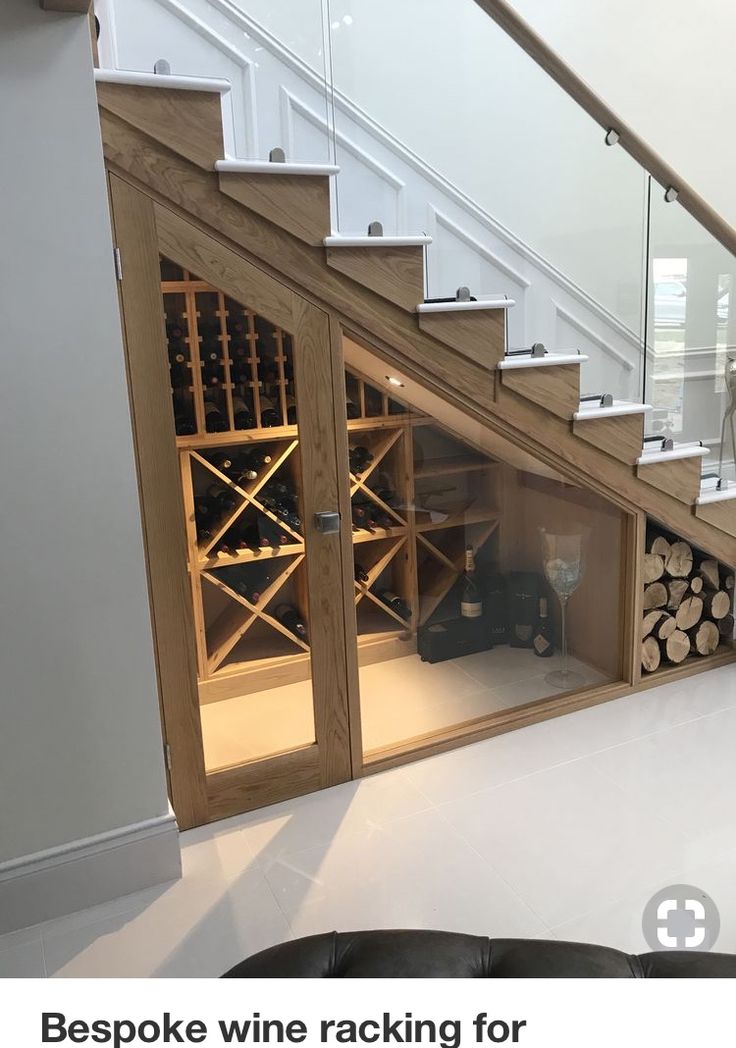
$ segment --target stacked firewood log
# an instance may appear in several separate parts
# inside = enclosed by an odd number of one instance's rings
[[[673,541],[661,534],[650,534],[647,541],[642,573],[643,579],[642,666],[645,672],[654,672],[663,663],[680,664],[690,655],[708,656],[714,653],[721,642],[732,642],[734,631],[733,603],[734,591],[734,571],[695,551],[685,541]]]

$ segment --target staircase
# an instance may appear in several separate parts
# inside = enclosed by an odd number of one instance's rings
[[[581,372],[589,358],[575,351],[550,353],[538,345],[526,351],[507,350],[507,314],[515,305],[509,298],[425,302],[424,253],[430,238],[371,235],[350,237],[333,234],[331,227],[331,182],[336,166],[243,160],[226,157],[221,104],[231,88],[227,81],[98,70],[96,74],[104,150],[108,167],[152,196],[167,213],[166,228],[173,258],[197,271],[227,268],[229,257],[242,256],[340,317],[345,330],[368,343],[399,374],[444,398],[476,426],[478,422],[528,451],[575,483],[594,489],[625,509],[642,511],[727,564],[735,562],[736,486],[715,491],[711,482],[701,487],[701,462],[708,450],[697,444],[673,445],[659,438],[643,440],[647,405],[616,399],[602,390],[581,400]],[[201,231],[201,256],[183,259],[175,232],[179,222],[195,223]]]

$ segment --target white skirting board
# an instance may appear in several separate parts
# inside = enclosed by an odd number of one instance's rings
[[[0,864],[0,934],[36,924],[179,878],[182,874],[178,827],[172,810],[167,814]]]

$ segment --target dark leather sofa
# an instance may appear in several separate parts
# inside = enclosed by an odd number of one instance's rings
[[[498,939],[437,931],[386,930],[321,934],[276,945],[241,962],[225,974],[224,978],[660,978],[736,978],[736,956],[708,952],[670,951],[631,955],[607,947],[547,940]]]

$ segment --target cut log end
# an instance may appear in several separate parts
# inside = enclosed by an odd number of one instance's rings
[[[708,617],[715,620],[719,620],[723,618],[731,612],[731,597],[729,593],[724,590],[717,591],[704,594],[704,614]]]
[[[663,536],[657,536],[651,543],[649,547],[649,552],[661,556],[665,559],[670,555],[671,549],[671,545],[667,539]]]
[[[664,584],[660,582],[654,582],[645,586],[643,598],[643,610],[648,611],[657,608],[665,607],[668,600],[668,591]]]
[[[653,637],[650,636],[645,638],[642,644],[642,667],[645,672],[653,672],[659,668],[661,661],[661,653],[658,641]]]
[[[686,632],[676,629],[662,644],[663,652],[668,662],[675,664],[679,664],[685,661],[690,653],[690,638]]]
[[[665,564],[665,568],[668,575],[674,578],[686,578],[692,573],[693,559],[693,554],[692,549],[689,544],[683,541],[679,541],[672,544],[669,555],[666,559]]]
[[[705,656],[713,654],[716,650],[720,640],[720,636],[717,625],[713,622],[709,620],[704,620],[688,632],[690,646],[690,650],[698,655]]]
[[[691,596],[684,599],[677,611],[675,616],[677,629],[685,631],[696,626],[702,617],[703,613],[703,600],[698,596]]]
[[[651,583],[661,579],[664,574],[665,566],[665,562],[663,557],[657,554],[648,553],[644,555],[643,569],[642,570],[644,583]]]
[[[720,576],[719,565],[716,560],[704,560],[699,564],[698,573],[703,579],[705,583],[710,589],[717,590],[720,588]]]
[[[696,595],[700,594],[704,588],[704,584],[703,580],[700,576],[696,575],[690,579],[689,586],[691,592]]]

